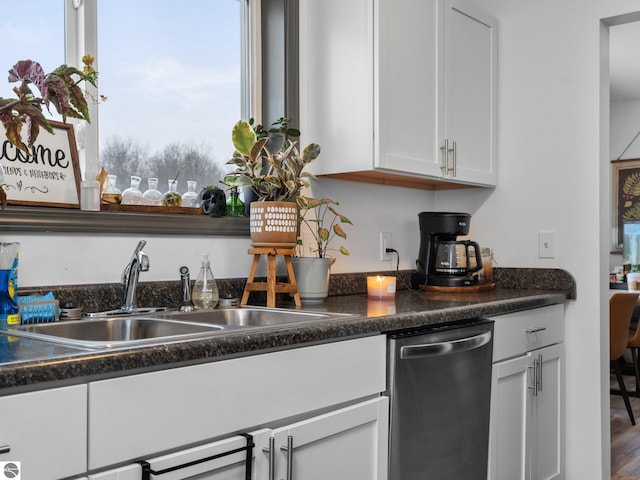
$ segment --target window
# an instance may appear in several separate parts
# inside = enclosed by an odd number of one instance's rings
[[[291,101],[284,99],[284,84],[294,85],[295,69],[285,82],[279,69],[283,64],[289,69],[297,63],[294,41],[281,38],[281,30],[286,22],[295,24],[296,0],[118,0],[23,0],[3,5],[3,47],[0,51],[0,69],[9,70],[19,58],[29,58],[39,61],[47,72],[64,63],[79,66],[84,53],[96,54],[100,93],[108,97],[105,103],[91,105],[92,124],[79,123],[76,127],[81,170],[96,169],[99,161],[108,161],[101,152],[118,139],[124,143],[131,138],[141,149],[136,168],[149,168],[149,160],[165,149],[165,145],[150,136],[161,133],[166,145],[173,143],[193,147],[196,153],[205,151],[221,166],[231,153],[230,131],[237,118],[264,117],[263,124],[282,116],[297,117],[290,108]],[[231,219],[216,223],[214,233],[209,219],[189,215],[168,225],[157,215],[138,215],[125,218],[115,213],[101,216],[58,209],[52,212],[32,207],[17,208],[3,212],[0,223],[6,231],[42,231],[139,232],[189,234],[210,234],[235,235],[248,233],[248,227]],[[135,115],[149,107],[131,101],[158,101],[159,96],[165,107],[163,121],[139,121]],[[221,71],[213,70],[213,63],[223,58],[213,51],[220,48],[226,53],[236,51],[240,61],[233,66],[223,63]],[[175,76],[169,80],[161,75],[157,81],[147,72],[139,73],[144,61],[155,66],[154,74],[161,70]],[[123,191],[128,185],[133,166],[119,175],[118,186]],[[224,73],[234,72],[238,90],[231,95]],[[166,37],[180,46],[160,47],[154,44]],[[211,92],[214,81],[225,93],[222,99]],[[268,81],[269,92],[262,101],[262,76]],[[286,44],[294,47],[287,62],[282,62]],[[179,182],[184,191],[189,172],[180,172]],[[11,84],[5,83],[0,96],[11,94]],[[170,23],[159,15],[163,12],[173,12]],[[198,179],[199,187],[218,179]],[[180,85],[177,90],[159,88],[170,86],[174,81]],[[263,53],[261,43],[269,39],[270,47]],[[28,21],[15,23],[15,18],[23,18],[28,11]],[[189,104],[197,106],[190,113],[182,108]],[[176,101],[176,93],[185,95],[185,101]],[[140,170],[141,177],[157,171]],[[214,10],[223,5],[222,14],[214,14]],[[233,113],[222,112],[223,107],[233,108]],[[143,130],[145,126],[151,131],[148,138]],[[152,33],[143,33],[149,24]],[[192,12],[198,15],[189,20]]]
[[[99,92],[94,93],[96,104],[92,110],[92,124],[78,126],[83,170],[97,162],[118,176],[118,186],[122,191],[129,186],[131,174],[145,178],[158,177],[161,191],[167,190],[168,181],[179,175],[178,184],[184,194],[187,180],[196,180],[200,186],[217,183],[229,169],[224,165],[233,152],[230,135],[233,124],[239,119],[249,117],[247,96],[242,90],[250,71],[242,66],[248,47],[247,0],[192,0],[187,4],[182,0],[27,0],[22,2],[10,2],[3,8],[3,47],[0,53],[0,64],[6,72],[19,60],[29,58],[38,61],[48,73],[61,64],[80,65],[79,59],[86,53],[96,56]],[[10,96],[12,84],[7,84],[0,96]],[[15,23],[15,19],[23,17],[29,11],[29,21]],[[98,93],[108,98],[98,103]],[[47,117],[59,120],[54,111]]]
[[[178,177],[178,192],[185,193],[188,180],[196,180],[199,186],[218,183],[229,169],[225,164],[233,152],[230,134],[234,122],[244,117],[241,106],[241,47],[242,43],[241,1],[235,0],[142,0],[98,0],[97,9],[98,24],[97,49],[100,94],[109,98],[99,104],[99,162],[118,178],[118,186],[122,191],[129,186],[130,175],[143,177],[142,191],[146,188],[146,178],[159,178],[159,191],[168,190],[168,181]]]
[[[0,97],[15,97],[11,89],[18,84],[8,84],[7,79],[7,73],[18,61],[29,59],[39,62],[47,73],[64,63],[65,53],[64,11],[62,1],[40,0],[29,0],[20,2],[5,2],[2,6],[2,15],[0,19],[0,29],[3,33],[2,46],[0,50]],[[51,114],[46,117],[56,120],[61,120],[53,107]]]

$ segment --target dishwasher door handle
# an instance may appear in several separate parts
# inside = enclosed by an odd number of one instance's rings
[[[479,348],[489,343],[493,334],[489,331],[475,336],[443,342],[439,342],[427,344],[404,346],[400,347],[400,359],[413,359],[432,356],[446,355],[468,351]]]

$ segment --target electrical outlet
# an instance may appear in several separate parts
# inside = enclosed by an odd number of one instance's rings
[[[556,231],[538,231],[538,258],[555,258],[556,252]]]
[[[380,261],[391,261],[391,254],[386,252],[386,248],[392,248],[392,232],[380,232]]]

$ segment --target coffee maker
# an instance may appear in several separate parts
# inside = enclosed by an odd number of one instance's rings
[[[418,214],[421,239],[419,257],[416,261],[416,274],[415,283],[419,285],[427,285],[451,287],[477,286],[477,277],[470,274],[478,271],[483,267],[479,245],[475,242],[467,240],[457,240],[457,236],[468,235],[471,215],[464,213],[440,212],[422,212]]]

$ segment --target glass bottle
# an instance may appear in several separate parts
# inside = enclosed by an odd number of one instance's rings
[[[157,189],[158,185],[158,178],[153,177],[148,179],[148,188],[143,194],[143,201],[145,205],[155,205],[159,206],[162,205],[162,193]]]
[[[239,197],[238,188],[236,187],[232,187],[230,197],[226,205],[226,215],[233,217],[245,217],[245,205]]]
[[[143,195],[139,188],[141,177],[132,175],[131,178],[131,186],[125,190],[122,194],[122,204],[133,205],[141,205],[143,202]]]
[[[182,205],[182,199],[181,195],[177,191],[177,180],[168,180],[168,191],[163,194],[161,202],[163,206],[169,206],[178,207]]]
[[[489,248],[481,248],[482,268],[478,271],[477,276],[479,284],[491,284],[493,281],[493,251]]]
[[[217,305],[219,298],[219,293],[217,285],[210,267],[210,263],[208,254],[202,254],[202,261],[200,270],[197,278],[192,290],[192,300],[197,309],[204,310],[208,310],[212,309]]]
[[[122,192],[116,187],[117,177],[116,175],[107,175],[107,185],[104,189],[101,196],[101,202],[105,204],[120,204],[122,200]]]
[[[187,185],[188,191],[182,195],[182,207],[199,208],[200,206],[198,199],[198,195],[196,191],[196,187],[197,185],[196,181],[187,181]]]

